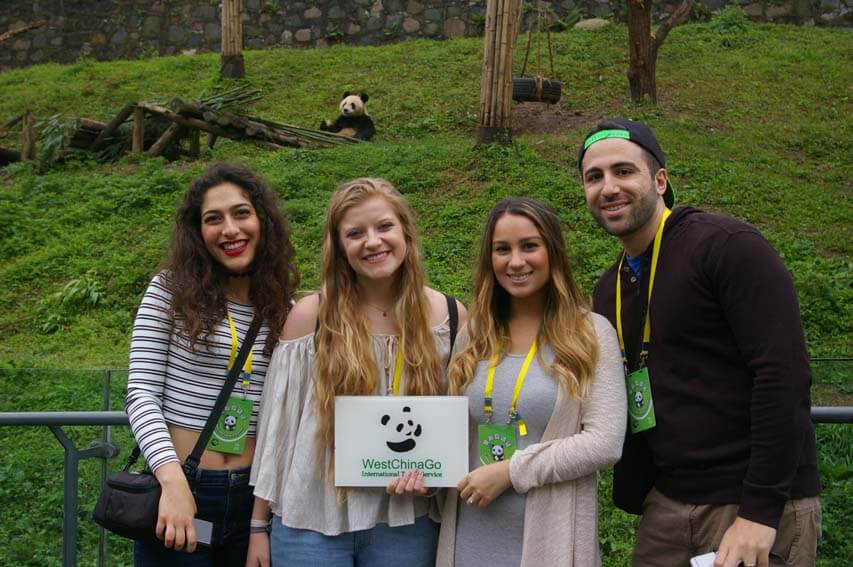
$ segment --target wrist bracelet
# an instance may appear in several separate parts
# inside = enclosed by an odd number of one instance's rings
[[[271,520],[261,520],[252,518],[250,521],[250,533],[267,533],[267,534],[271,532]]]

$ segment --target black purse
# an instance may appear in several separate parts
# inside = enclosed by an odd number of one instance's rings
[[[131,472],[130,468],[134,465],[140,453],[138,444],[131,453],[123,470],[107,477],[92,515],[94,521],[106,529],[120,536],[138,541],[152,543],[159,542],[155,534],[161,491],[160,483],[151,471],[147,469],[140,472]],[[261,320],[255,317],[245,337],[239,352],[216,401],[215,405],[193,450],[182,466],[185,475],[190,479],[194,477],[202,454],[211,436],[216,423],[226,404],[260,328]]]

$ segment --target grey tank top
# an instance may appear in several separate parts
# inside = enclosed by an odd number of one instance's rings
[[[517,493],[510,487],[484,509],[458,501],[455,553],[455,567],[518,567],[521,561],[524,521],[525,496]],[[518,451],[539,442],[555,407],[558,384],[542,367],[541,359],[548,364],[553,361],[553,351],[545,344],[530,365],[517,405],[517,410],[527,425],[528,435],[518,438]],[[506,423],[514,386],[526,354],[509,354],[496,367],[493,392],[493,423]],[[483,407],[485,381],[490,361],[480,361],[474,379],[466,391],[469,404],[469,465],[471,470],[480,467],[477,431],[477,425],[486,422]]]

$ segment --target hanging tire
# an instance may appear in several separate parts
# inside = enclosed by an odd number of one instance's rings
[[[534,95],[536,90],[535,83],[535,79],[531,77],[515,77],[513,80],[513,100],[519,102],[524,102],[535,101]]]
[[[513,100],[520,102],[544,102],[550,104],[558,102],[561,97],[561,85],[560,81],[547,79],[542,79],[541,84],[541,91],[537,92],[536,78],[532,77],[515,77],[513,80]]]

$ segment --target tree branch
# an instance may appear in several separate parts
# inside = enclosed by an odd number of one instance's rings
[[[656,33],[653,34],[653,39],[652,50],[656,53],[660,45],[663,43],[671,29],[682,22],[688,16],[693,4],[693,0],[683,0],[680,6],[672,13],[668,19],[661,24]]]

